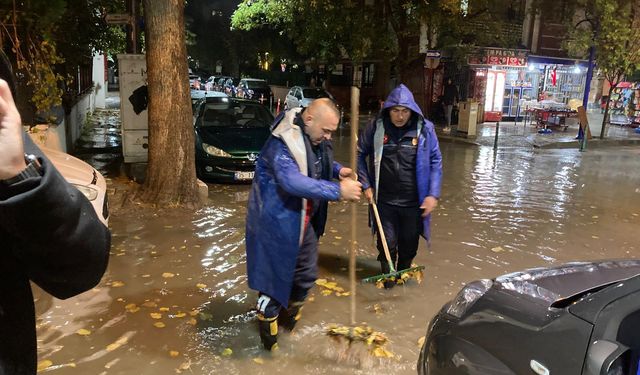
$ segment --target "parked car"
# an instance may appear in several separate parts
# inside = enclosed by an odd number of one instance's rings
[[[232,182],[238,182],[249,181],[253,179],[256,161],[260,151],[270,134],[270,126],[274,119],[266,107],[257,102],[239,98],[219,97],[207,97],[199,107],[195,123],[196,143],[196,169],[198,177],[203,180],[214,180]]]
[[[299,107],[306,107],[314,100],[318,98],[327,98],[331,99],[334,103],[336,102],[335,98],[327,91],[321,88],[313,87],[309,87],[293,86],[287,94],[285,101],[285,108],[287,109]]]
[[[106,192],[106,182],[103,176],[91,166],[85,162],[77,158],[63,152],[40,146],[42,151],[66,180],[80,191],[90,201],[100,220],[107,226],[109,217],[109,209],[108,198]]]
[[[201,90],[199,89],[204,88],[201,81],[200,77],[198,75],[190,73],[189,76],[189,80],[190,88],[196,89],[197,90]]]
[[[265,80],[261,79],[248,78],[244,78],[239,81],[238,87],[238,94],[242,93],[242,97],[249,99],[256,100],[265,105],[269,105],[272,99],[273,94],[271,89]]]
[[[191,96],[192,110],[194,121],[194,125],[198,111],[198,108],[205,102],[207,97],[227,97],[227,95],[221,92],[213,91],[208,91],[191,89]]]
[[[640,348],[640,260],[612,260],[608,261],[570,263],[556,267],[531,269],[506,275],[490,280],[480,280],[467,284],[450,303],[445,304],[429,325],[418,363],[418,374],[442,374],[530,374],[637,375]]]

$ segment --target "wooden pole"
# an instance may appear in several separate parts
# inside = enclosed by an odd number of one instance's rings
[[[356,261],[357,235],[356,231],[357,227],[357,202],[351,202],[351,246],[349,256],[349,271],[351,298],[350,303],[350,317],[351,325],[356,325]],[[351,118],[350,125],[351,129],[350,138],[350,167],[357,177],[357,142],[359,119],[359,96],[360,92],[358,87],[352,86],[351,91]]]

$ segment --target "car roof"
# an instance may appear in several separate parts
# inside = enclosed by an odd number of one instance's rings
[[[528,296],[547,303],[549,307],[564,305],[566,301],[571,301],[587,292],[597,290],[612,284],[640,275],[640,260],[605,260],[596,262],[574,262],[555,267],[545,268],[534,268],[501,276],[495,279],[495,286],[499,287],[504,290]]]

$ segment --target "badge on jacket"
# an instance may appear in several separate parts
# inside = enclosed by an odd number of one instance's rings
[[[417,137],[413,137],[412,140],[412,145],[415,146],[418,144],[418,140]]]
[[[383,144],[387,144],[389,139],[387,134],[385,134],[383,140]]]

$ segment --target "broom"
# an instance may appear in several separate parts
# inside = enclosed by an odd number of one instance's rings
[[[362,279],[362,283],[374,283],[380,287],[385,281],[392,281],[402,285],[408,278],[413,278],[421,282],[422,278],[422,271],[426,267],[422,266],[417,266],[402,270],[396,270],[391,258],[386,239],[379,215],[376,203],[373,199],[371,203],[380,237],[383,247],[385,256],[389,266],[390,272],[385,274],[381,274]]]
[[[357,225],[357,202],[351,202],[351,246],[349,254],[350,303],[350,326],[344,326],[336,324],[331,324],[325,329],[325,333],[339,342],[346,342],[346,347],[343,353],[340,353],[339,359],[359,357],[357,356],[364,352],[359,348],[355,348],[354,343],[364,343],[368,349],[365,353],[371,354],[376,357],[389,358],[395,357],[392,353],[383,348],[388,341],[385,335],[367,326],[356,326],[356,255],[357,235],[356,231]],[[352,86],[351,95],[351,151],[350,166],[353,172],[357,177],[356,141],[357,143],[359,111],[358,109],[359,97],[359,89]],[[362,357],[356,359],[361,365],[364,361]]]

